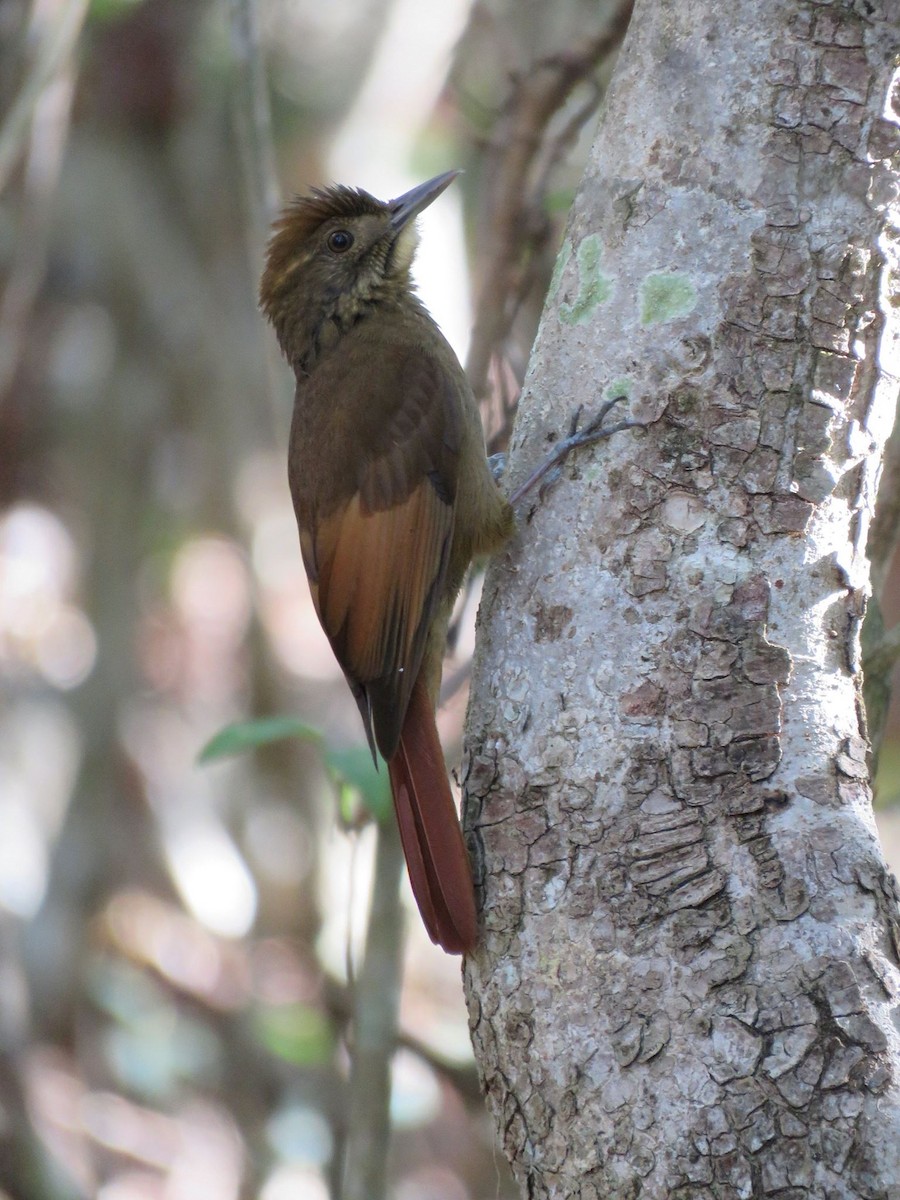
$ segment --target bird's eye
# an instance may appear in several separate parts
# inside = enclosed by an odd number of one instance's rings
[[[352,234],[346,230],[339,229],[332,232],[327,239],[327,244],[330,250],[336,253],[343,253],[353,245],[354,239]]]

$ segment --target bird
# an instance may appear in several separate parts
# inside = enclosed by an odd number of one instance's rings
[[[386,760],[403,851],[414,896],[429,937],[450,954],[472,953],[479,935],[471,869],[434,721],[448,627],[455,600],[472,559],[498,551],[514,530],[513,508],[496,481],[487,458],[478,406],[457,356],[417,294],[410,271],[417,245],[416,217],[442,194],[460,172],[448,171],[386,202],[363,190],[337,184],[290,200],[273,225],[260,284],[258,301],[297,380],[288,454],[288,476],[304,565],[317,615],[357,704],[372,755]]]

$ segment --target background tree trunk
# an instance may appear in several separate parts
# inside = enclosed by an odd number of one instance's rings
[[[465,972],[471,1020],[482,1076],[506,1152],[527,1196],[592,1198],[893,1197],[900,1195],[898,892],[882,861],[872,819],[859,665],[859,629],[867,586],[866,533],[897,392],[897,160],[900,101],[892,70],[900,40],[896,6],[884,0],[833,4],[639,0],[607,99],[607,111],[571,218],[538,337],[512,448],[513,483],[540,457],[575,407],[621,391],[649,428],[580,454],[552,495],[522,516],[519,537],[486,580],[465,769],[468,823],[482,868],[486,938]]]

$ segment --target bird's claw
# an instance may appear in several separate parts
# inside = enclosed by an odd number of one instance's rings
[[[573,413],[570,422],[568,436],[569,439],[576,435],[578,430],[578,425],[584,408],[584,404],[579,404]]]
[[[574,449],[602,440],[620,431],[643,426],[641,421],[622,420],[608,426],[604,423],[612,408],[626,398],[622,393],[608,399],[601,406],[599,411],[580,432],[578,426],[584,406],[580,404],[571,417],[568,436],[558,443],[549,457],[528,479],[513,492],[509,499],[512,504],[517,503],[535,484],[540,483],[538,494],[541,500],[560,476],[563,464]]]
[[[507,454],[504,452],[499,452],[489,456],[488,461],[489,468],[493,478],[496,483],[500,483],[505,473],[507,464]]]
[[[605,420],[612,408],[626,398],[623,394],[611,398],[602,405],[599,411],[583,429],[579,431],[577,425],[583,406],[579,406],[573,417],[570,435],[556,447],[560,458],[564,458],[576,448],[605,439],[615,433],[626,429],[641,427],[643,422],[631,420],[623,420],[607,426]]]
[[[583,404],[578,406],[573,415],[570,427],[569,439],[575,439],[574,445],[584,444],[588,440],[597,440],[608,435],[613,429],[604,432],[604,423],[608,414],[614,407],[626,398],[623,393],[610,398],[603,403],[599,410],[584,429],[579,434],[578,425],[583,408]]]

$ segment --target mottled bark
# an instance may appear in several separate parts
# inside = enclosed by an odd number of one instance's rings
[[[872,822],[859,668],[859,628],[868,583],[863,548],[897,391],[898,189],[898,7],[890,0],[830,4],[638,0],[536,342],[510,461],[513,482],[524,476],[579,401],[589,408],[616,390],[649,426],[579,455],[551,495],[522,518],[519,536],[487,576],[464,773],[471,843],[481,865],[485,942],[465,970],[474,1044],[501,1140],[528,1197],[829,1200],[900,1197],[898,887],[885,868]]]

